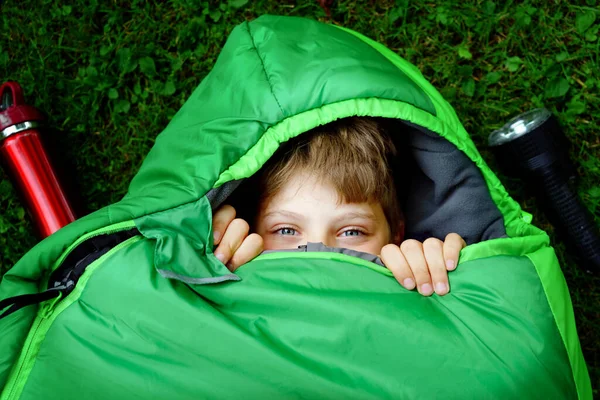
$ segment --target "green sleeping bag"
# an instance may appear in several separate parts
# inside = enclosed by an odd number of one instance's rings
[[[157,139],[124,198],[73,223],[36,245],[6,274],[0,285],[0,297],[6,316],[0,320],[0,399],[368,399],[457,398],[480,399],[591,399],[592,392],[575,325],[568,289],[549,239],[509,195],[481,157],[453,110],[415,67],[381,45],[350,30],[301,18],[265,16],[235,27],[213,69]],[[400,286],[387,269],[359,255],[315,246],[303,252],[268,252],[232,273],[213,256],[211,213],[239,190],[239,184],[259,170],[283,142],[320,125],[349,116],[387,117],[393,134],[410,154],[414,169],[405,205],[407,237],[421,239],[457,232],[468,242],[456,271],[450,273],[451,293],[445,296],[424,297]]]

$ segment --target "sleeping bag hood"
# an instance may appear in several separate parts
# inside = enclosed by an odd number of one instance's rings
[[[577,335],[569,293],[548,235],[531,224],[531,216],[520,209],[481,157],[452,108],[413,66],[385,47],[351,30],[303,18],[264,16],[235,27],[212,70],[157,139],[123,199],[74,222],[35,246],[5,275],[0,285],[0,306],[0,381],[1,399],[164,399],[221,398],[274,399],[491,398],[590,399],[592,390]],[[451,289],[449,295],[425,297],[401,287],[375,256],[312,244],[300,251],[264,253],[232,273],[213,256],[212,212],[234,194],[242,181],[256,173],[284,142],[318,126],[350,116],[382,117],[390,122],[390,134],[409,151],[414,170],[404,207],[408,237],[421,239],[457,232],[467,240],[456,271],[449,274]]]

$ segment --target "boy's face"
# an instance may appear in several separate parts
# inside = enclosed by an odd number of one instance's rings
[[[380,203],[338,203],[338,195],[335,189],[329,185],[315,182],[317,181],[306,174],[290,179],[269,201],[261,205],[256,221],[256,232],[264,239],[264,250],[292,249],[310,242],[321,242],[330,247],[341,247],[378,255],[383,246],[390,243],[390,228]]]

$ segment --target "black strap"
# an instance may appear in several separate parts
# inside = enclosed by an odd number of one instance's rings
[[[76,247],[65,259],[59,268],[53,272],[49,280],[49,289],[44,292],[31,294],[20,295],[5,299],[0,301],[0,311],[7,308],[0,316],[1,319],[9,315],[26,306],[43,302],[57,297],[62,293],[66,296],[73,290],[79,279],[86,269],[90,264],[104,255],[109,251],[120,243],[140,233],[137,229],[133,228],[128,230],[89,238]]]
[[[62,291],[67,290],[67,286],[61,286],[39,293],[20,295],[8,298],[0,301],[0,310],[8,308],[5,312],[0,315],[0,319],[1,319],[15,312],[20,309],[29,305],[43,302],[59,296]],[[71,285],[75,285],[74,284],[71,280]]]

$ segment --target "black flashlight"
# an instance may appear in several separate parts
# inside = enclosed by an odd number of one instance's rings
[[[571,188],[576,176],[576,171],[568,155],[569,143],[557,120],[547,109],[539,108],[522,114],[512,119],[500,129],[491,133],[488,142],[500,165],[508,175],[522,178],[533,191],[549,220],[568,244],[576,253],[576,257],[580,259],[580,266],[589,273],[600,274],[600,235],[592,217]]]

